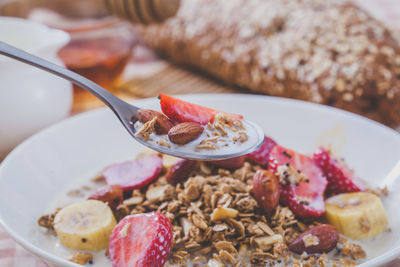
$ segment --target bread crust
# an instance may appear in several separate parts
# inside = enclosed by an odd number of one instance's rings
[[[163,55],[177,63],[196,67],[230,84],[246,88],[253,91],[270,95],[294,98],[335,106],[367,116],[393,126],[400,124],[400,37],[364,11],[350,2],[335,0],[231,0],[227,1],[213,0],[185,0],[177,16],[160,25],[153,25],[141,28],[141,34],[146,43]]]

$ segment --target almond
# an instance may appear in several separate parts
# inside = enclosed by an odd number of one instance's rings
[[[159,112],[153,110],[147,109],[140,109],[138,112],[138,119],[141,123],[145,123],[151,120],[155,117],[157,117],[157,120],[155,126],[155,132],[158,134],[167,134],[169,130],[173,127],[173,125],[165,115]]]
[[[196,168],[197,162],[197,161],[190,160],[186,159],[180,159],[168,169],[166,176],[165,174],[166,179],[170,184],[174,184],[174,185],[187,179],[192,171]]]
[[[188,143],[198,138],[202,133],[204,129],[203,128],[200,124],[191,122],[185,122],[177,125],[171,128],[168,133],[168,136],[171,142],[177,144],[183,145]]]
[[[253,178],[253,189],[254,195],[256,199],[260,205],[267,214],[271,214],[275,209],[279,202],[280,194],[280,187],[278,179],[275,174],[269,171],[265,170],[258,170],[255,174]]]
[[[311,254],[315,253],[319,253],[328,252],[334,248],[335,248],[339,239],[339,235],[336,228],[334,226],[327,224],[323,224],[311,228],[304,232],[300,235],[289,245],[289,249],[294,252],[300,254],[304,252]]]

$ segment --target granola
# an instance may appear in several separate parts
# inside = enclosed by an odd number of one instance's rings
[[[120,222],[129,215],[158,213],[171,223],[169,235],[172,246],[169,254],[165,254],[166,266],[186,266],[190,263],[194,266],[343,266],[354,266],[367,256],[362,247],[343,238],[333,226],[329,225],[336,234],[336,240],[331,242],[328,249],[316,252],[312,250],[319,246],[327,246],[328,238],[315,230],[327,225],[321,217],[301,221],[296,211],[285,205],[277,203],[271,213],[266,212],[256,195],[257,179],[258,175],[267,171],[259,166],[243,160],[241,166],[229,169],[221,168],[213,162],[197,162],[193,161],[188,171],[177,180],[168,179],[169,171],[179,166],[183,169],[182,160],[175,159],[175,163],[165,155],[151,154],[146,157],[154,157],[158,160],[162,159],[164,168],[150,183],[138,189],[129,189],[120,192],[121,198],[116,206],[109,206],[117,221]],[[299,184],[308,184],[312,182],[307,175],[290,164],[284,164],[275,169],[275,177],[281,186],[292,186],[296,189]],[[334,204],[339,209],[356,208],[364,203],[362,198],[364,193],[360,192],[344,195],[337,195],[326,200],[327,210],[334,212]],[[53,214],[44,215],[38,220],[39,225],[51,231],[57,229],[54,223],[57,211]],[[130,238],[130,231],[137,227],[129,222],[115,231],[120,238]],[[72,191],[83,192],[91,190],[108,179],[105,171],[104,178],[98,177],[90,185]],[[359,230],[367,233],[372,226],[371,217],[359,217]],[[313,200],[296,196],[296,201],[306,207]],[[75,256],[75,262],[87,259],[85,254]],[[289,150],[285,150],[284,158],[293,157]],[[293,244],[305,248],[297,251]],[[140,154],[138,158],[142,159],[147,155]],[[102,190],[108,194],[112,191]],[[88,262],[93,260],[88,258]]]
[[[328,262],[338,264],[345,263],[351,265],[355,264],[354,260],[365,257],[365,253],[359,252],[360,247],[347,241],[342,241],[335,250],[336,258],[329,258],[324,254],[308,256],[304,255],[298,256],[288,251],[288,244],[304,231],[319,222],[306,224],[297,220],[289,208],[279,205],[272,216],[268,218],[252,195],[252,181],[254,173],[260,168],[245,161],[244,166],[233,171],[217,168],[205,163],[199,164],[195,172],[185,181],[173,187],[162,177],[144,191],[135,190],[132,196],[126,200],[119,208],[126,210],[126,214],[134,214],[155,211],[163,213],[170,219],[173,226],[173,247],[167,266],[185,266],[189,261],[195,263],[199,266],[246,266],[246,262],[258,266],[265,266],[265,264],[304,264],[298,266],[325,266]],[[132,202],[129,206],[125,202],[133,198],[139,198],[144,201]],[[156,189],[164,194],[154,197],[152,192]],[[312,236],[309,241],[313,244],[317,241]],[[168,186],[170,190],[160,190]]]

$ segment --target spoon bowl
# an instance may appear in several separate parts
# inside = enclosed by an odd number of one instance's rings
[[[135,122],[138,121],[138,112],[140,108],[130,104],[122,100],[100,86],[78,74],[55,64],[0,41],[0,54],[33,66],[56,75],[69,81],[86,90],[98,98],[110,108],[133,138],[143,145],[159,152],[178,157],[197,160],[220,160],[237,157],[246,154],[250,153],[258,148],[263,142],[265,137],[261,127],[249,121],[243,120],[247,133],[251,138],[242,146],[240,151],[228,151],[222,152],[219,150],[204,150],[200,152],[195,150],[190,150],[186,149],[182,146],[169,148],[146,141],[136,136],[136,129],[134,126]]]

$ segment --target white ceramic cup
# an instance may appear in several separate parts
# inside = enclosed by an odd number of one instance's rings
[[[14,147],[23,140],[39,130],[68,116],[71,108],[73,92],[71,83],[67,81],[48,73],[10,58],[0,55],[0,160]],[[63,65],[62,61],[58,58],[57,54],[58,50],[68,43],[70,38],[67,33],[57,30],[51,29],[46,26],[22,19],[5,17],[0,17],[0,40],[57,64]]]

